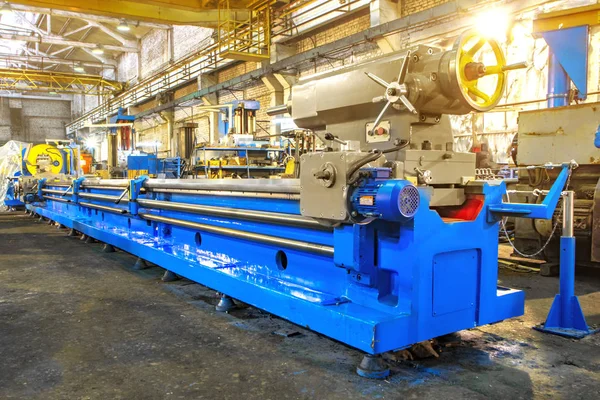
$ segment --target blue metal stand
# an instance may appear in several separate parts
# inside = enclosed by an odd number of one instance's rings
[[[560,239],[561,250],[560,259],[560,275],[559,294],[557,294],[544,324],[534,327],[534,329],[544,332],[572,338],[582,338],[599,330],[590,330],[587,324],[577,296],[574,295],[575,277],[575,238],[573,235],[573,209],[574,201],[573,197],[574,191],[565,192],[563,200],[564,204],[563,209],[563,235]]]

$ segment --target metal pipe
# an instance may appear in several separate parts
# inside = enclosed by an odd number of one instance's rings
[[[562,237],[573,237],[574,233],[574,191],[567,191],[563,193],[563,224]]]
[[[160,179],[149,179],[143,183],[146,189],[172,189],[195,190],[208,190],[225,191],[248,192],[271,193],[283,193],[300,194],[300,181],[296,179],[278,179],[274,180],[266,179],[239,180],[217,179],[193,179],[195,180],[187,179],[183,180],[179,179],[164,180]]]
[[[66,203],[70,203],[72,201],[70,200],[65,199],[61,198],[57,198],[52,196],[44,196],[43,195],[44,199],[48,199],[54,201]]]
[[[570,79],[554,53],[550,49],[549,53],[548,68],[548,81],[547,104],[548,108],[560,107],[568,105],[568,99],[570,87]]]
[[[42,191],[42,192],[47,193],[56,194],[65,195],[64,191],[60,190],[47,189],[43,188]],[[73,193],[66,193],[67,194],[71,195]]]
[[[268,116],[273,116],[285,114],[291,111],[287,104],[281,104],[283,105],[278,105],[271,107],[266,110],[266,112]]]
[[[124,186],[117,186],[113,187],[105,186],[99,186],[89,185],[84,187],[86,188],[84,189],[89,189],[108,190],[119,191],[119,193],[123,190]]]
[[[240,197],[262,198],[269,199],[277,199],[294,200],[296,201],[300,200],[300,196],[297,194],[273,193],[238,192],[224,191],[196,190],[167,189],[153,189],[152,192],[155,193],[187,194],[198,195],[221,196]]]
[[[248,232],[187,221],[143,213],[137,214],[142,218],[148,220],[170,224],[192,229],[233,237],[235,238],[259,242],[275,246],[279,246],[313,253],[332,257],[334,254],[334,247],[301,241],[282,238],[261,234]]]
[[[96,186],[102,186],[114,188],[115,187],[129,187],[129,180],[125,179],[87,179],[83,181],[81,187]]]
[[[107,195],[101,194],[85,193],[81,193],[80,191],[79,196],[80,198],[84,198],[103,201],[113,202],[117,200],[118,196]],[[127,199],[123,199],[120,201],[126,202],[130,201]]]
[[[183,211],[202,214],[228,217],[240,219],[296,226],[304,226],[314,228],[330,229],[313,219],[304,217],[299,215],[280,213],[258,211],[245,209],[239,209],[199,205],[186,204],[184,203],[142,199],[138,199],[137,202],[142,207],[179,211]]]
[[[109,212],[120,214],[125,214],[129,211],[128,210],[110,207],[98,205],[90,203],[84,202],[79,202],[78,204],[82,206],[96,209],[104,211]]]

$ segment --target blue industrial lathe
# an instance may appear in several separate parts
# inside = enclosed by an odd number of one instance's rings
[[[420,46],[300,83],[294,87],[290,104],[272,109],[272,113],[289,112],[299,127],[328,133],[330,151],[300,154],[300,179],[205,180],[136,178],[108,180],[60,177],[24,178],[20,186],[30,212],[135,255],[170,271],[368,353],[356,371],[367,377],[385,377],[389,372],[375,355],[447,334],[524,314],[524,293],[498,286],[498,230],[500,218],[507,215],[550,219],[569,173],[567,164],[542,204],[515,204],[502,201],[506,190],[504,182],[475,180],[475,154],[454,152],[448,115],[488,110],[497,104],[503,93],[505,71],[516,67],[506,64],[497,43],[466,32],[449,51]],[[478,61],[478,54],[488,48],[497,56],[497,65],[487,67]],[[477,84],[490,77],[493,94],[486,94]]]

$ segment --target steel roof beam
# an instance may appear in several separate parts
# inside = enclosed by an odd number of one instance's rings
[[[110,68],[112,69],[116,67],[116,61],[112,61],[111,63],[104,63],[86,61],[80,60],[64,59],[60,59],[49,56],[40,55],[40,56],[33,55],[33,56],[14,55],[5,53],[0,53],[0,60],[7,61],[11,61],[26,62],[38,64],[55,64],[68,65],[72,66],[75,64],[80,63],[82,66],[96,68]]]
[[[0,33],[0,39],[19,41],[23,41],[35,43],[53,44],[90,49],[97,47],[97,44],[66,39],[58,36],[30,36],[19,34]],[[132,47],[109,45],[102,46],[107,50],[122,52],[131,52],[136,53],[140,50],[136,47]]]
[[[47,7],[43,7],[21,4],[17,4],[11,1],[11,8],[15,10],[63,17],[79,19],[84,19],[88,21],[94,21],[102,23],[107,23],[117,25],[120,23],[120,18],[102,15],[86,14],[84,17],[81,12],[54,9]],[[145,21],[137,21],[134,25],[157,29],[169,29],[171,25]]]

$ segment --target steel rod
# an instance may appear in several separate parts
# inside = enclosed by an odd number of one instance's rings
[[[109,212],[120,214],[125,214],[129,211],[128,210],[111,207],[99,205],[94,204],[85,202],[79,202],[78,204],[82,206],[96,209],[104,211]]]
[[[152,193],[160,193],[183,194],[200,195],[219,196],[242,197],[273,199],[300,200],[300,196],[297,194],[275,193],[267,193],[245,192],[223,191],[199,190],[166,189],[152,189]]]
[[[206,190],[225,191],[246,192],[275,193],[300,194],[300,184],[299,180],[293,179],[278,179],[274,180],[266,179],[237,180],[225,179],[196,179],[192,180],[184,179],[173,179],[169,180],[155,179],[148,179],[144,184],[145,189],[171,189],[194,190]]]
[[[573,237],[574,233],[574,191],[567,191],[563,193],[563,226],[562,237]]]
[[[48,199],[54,201],[66,203],[71,203],[71,200],[66,199],[62,198],[57,198],[53,196],[44,196],[43,195],[44,199]]]
[[[56,194],[60,194],[61,196],[65,195],[65,192],[61,190],[46,189],[42,189],[42,192],[47,193]],[[68,192],[67,195],[72,195],[72,193]]]
[[[87,179],[83,181],[81,187],[98,186],[102,186],[111,188],[115,188],[128,187],[130,182],[126,179]]]
[[[304,226],[314,228],[331,229],[322,225],[316,220],[298,215],[282,213],[267,212],[252,210],[209,206],[154,200],[142,199],[138,199],[137,202],[141,207],[190,212],[200,214],[230,217],[240,219],[296,226]]]
[[[271,245],[289,248],[301,251],[305,251],[317,254],[329,256],[333,256],[334,252],[334,248],[330,246],[321,245],[313,243],[276,237],[262,234],[254,233],[226,228],[165,217],[144,213],[137,214],[142,218],[148,220],[170,224],[192,229],[228,236],[236,238],[259,242]]]
[[[114,202],[120,197],[116,196],[90,193],[79,193],[78,195],[80,198],[84,198],[96,200]],[[125,198],[120,201],[124,202],[126,202],[130,201],[126,198]]]

